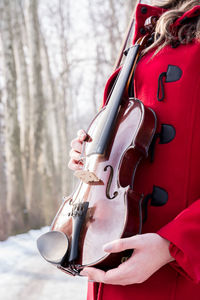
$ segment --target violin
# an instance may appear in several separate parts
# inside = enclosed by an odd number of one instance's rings
[[[148,157],[150,145],[155,134],[157,121],[153,110],[144,106],[140,100],[135,98],[129,98],[127,91],[139,57],[149,38],[149,33],[128,49],[124,64],[121,68],[112,90],[107,104],[95,117],[91,123],[87,132],[88,139],[84,146],[83,153],[85,161],[83,170],[76,171],[75,175],[80,179],[80,183],[73,194],[65,198],[52,223],[50,231],[39,237],[37,244],[40,254],[49,262],[55,265],[59,269],[73,276],[78,275],[85,266],[94,266],[103,270],[107,270],[117,266],[131,255],[131,250],[109,254],[103,251],[103,245],[117,239],[128,237],[142,232],[142,207],[143,195],[134,192],[134,177],[140,162]]]

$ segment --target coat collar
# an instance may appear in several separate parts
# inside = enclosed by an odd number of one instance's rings
[[[163,13],[167,11],[168,10],[158,7],[154,7],[149,5],[143,4],[138,4],[136,8],[135,19],[135,29],[133,41],[133,44],[135,44],[137,40],[141,37],[145,35],[145,30],[144,26],[145,20],[151,16],[155,16],[160,17]],[[174,22],[173,27],[177,27],[183,24],[189,20],[195,17],[200,16],[200,5],[197,5],[193,7],[193,8],[186,12]]]
[[[166,10],[162,8],[150,6],[151,5],[142,4],[138,4],[136,8],[135,19],[135,31],[133,40],[133,44],[135,44],[138,39],[144,35],[145,35],[145,30],[144,26],[145,20],[152,16],[155,16],[160,17]]]
[[[173,27],[177,27],[181,25],[186,23],[187,21],[192,19],[193,18],[200,16],[200,5],[197,5],[193,7],[193,8],[186,12],[174,22]]]

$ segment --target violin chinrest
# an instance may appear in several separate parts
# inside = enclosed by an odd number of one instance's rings
[[[57,231],[50,231],[40,236],[37,240],[37,246],[40,253],[45,260],[51,263],[55,264],[59,264],[67,253],[69,245],[69,242],[67,237],[63,232]]]

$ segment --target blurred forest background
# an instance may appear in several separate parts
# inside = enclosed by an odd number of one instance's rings
[[[73,172],[68,169],[70,142],[80,127],[86,129],[92,117],[97,111],[101,103],[105,84],[111,72],[119,51],[121,42],[135,4],[135,0],[39,0],[0,0],[0,240],[4,240],[10,235],[51,224],[52,219],[61,203],[62,197],[71,194],[73,186]]]

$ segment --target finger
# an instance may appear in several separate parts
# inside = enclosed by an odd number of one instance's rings
[[[87,133],[82,129],[78,131],[77,134],[78,138],[80,141],[84,141],[87,137]]]
[[[128,262],[125,262],[118,267],[110,270],[105,273],[104,279],[104,283],[116,285],[116,284],[121,285],[125,285],[129,284],[129,279],[130,281],[130,283],[134,281],[133,274],[131,277],[130,274],[130,269],[127,263]]]
[[[74,171],[83,169],[83,163],[80,161],[78,161],[71,159],[68,164],[68,166],[71,170],[75,170]]]
[[[81,158],[81,154],[73,149],[71,149],[69,153],[69,155],[71,158],[72,159],[77,161],[78,163]]]
[[[111,253],[120,252],[129,249],[139,248],[141,245],[141,239],[138,234],[129,238],[124,238],[112,241],[113,242],[108,243],[103,246],[103,250],[106,252]]]
[[[97,282],[104,282],[105,274],[105,272],[101,270],[91,267],[87,268],[87,267],[83,269],[80,273],[81,276],[85,276],[89,278],[87,279],[90,280]]]
[[[82,146],[83,148],[82,143],[82,142],[76,138],[77,139],[75,139],[71,141],[71,145],[72,149],[73,149],[78,152],[81,153],[82,151]]]

